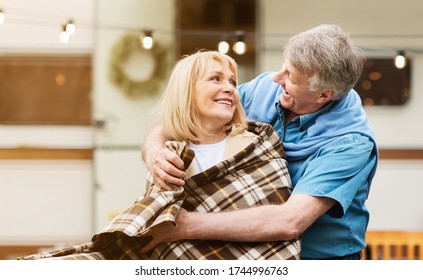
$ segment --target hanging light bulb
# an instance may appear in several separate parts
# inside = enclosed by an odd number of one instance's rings
[[[66,31],[69,35],[73,35],[75,33],[75,29],[76,29],[75,25],[72,19],[70,19],[67,24],[66,27]]]
[[[5,15],[3,9],[0,9],[0,24],[3,24],[5,20]]]
[[[218,44],[218,50],[220,53],[224,53],[224,54],[228,53],[230,47],[228,42],[227,41],[227,36],[226,36],[224,37],[223,37],[221,41]]]
[[[398,52],[395,58],[395,66],[399,69],[403,69],[406,65],[406,60],[404,51],[398,51]]]
[[[233,48],[234,52],[240,55],[244,54],[246,51],[246,46],[245,42],[239,41],[235,43]]]
[[[143,33],[142,37],[141,35],[141,40],[142,46],[146,49],[151,49],[153,47],[154,43],[154,41],[152,37],[152,31],[150,30],[145,30]]]
[[[60,37],[59,38],[61,43],[65,44],[68,43],[70,37],[69,33],[66,32],[66,25],[63,25],[62,30],[60,34]]]
[[[237,32],[236,34],[237,40],[233,47],[233,50],[236,54],[241,55],[245,53],[247,49],[246,43],[244,41],[244,33],[242,32]]]

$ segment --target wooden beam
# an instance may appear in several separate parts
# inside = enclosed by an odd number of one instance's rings
[[[380,159],[399,160],[423,160],[423,149],[380,149],[379,151]]]
[[[22,148],[10,149],[0,148],[0,160],[93,160],[93,149],[68,149],[34,148]]]
[[[37,148],[26,147],[24,148],[18,148],[14,149],[6,148],[0,148],[0,160],[27,159],[44,159],[48,160],[53,159],[71,159],[93,160],[93,149],[69,149]],[[407,160],[423,160],[423,149],[379,149],[380,159]]]

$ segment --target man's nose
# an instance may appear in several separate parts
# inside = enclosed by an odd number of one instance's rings
[[[284,76],[283,71],[279,71],[275,73],[273,77],[274,78],[272,78],[275,83],[283,84],[284,82]]]

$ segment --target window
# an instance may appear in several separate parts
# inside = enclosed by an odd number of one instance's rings
[[[411,62],[408,60],[405,67],[402,70],[395,67],[393,59],[384,59],[368,58],[366,62],[361,76],[355,87],[355,89],[359,94],[362,100],[364,106],[369,106],[382,105],[393,106],[402,105],[406,103],[410,96],[410,66]]]
[[[0,123],[5,124],[63,124],[86,125],[91,123],[91,56],[74,55],[76,56],[0,56]]]

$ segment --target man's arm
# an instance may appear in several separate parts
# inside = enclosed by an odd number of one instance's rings
[[[156,126],[148,133],[142,146],[142,158],[146,164],[147,167],[157,183],[162,187],[168,190],[172,190],[169,184],[173,184],[182,186],[186,183],[181,178],[185,178],[186,174],[184,171],[184,164],[182,160],[178,155],[166,148],[164,146],[165,141],[169,140],[165,135],[165,134],[160,126]]]
[[[324,197],[316,197],[305,194],[293,194],[284,205],[269,205],[228,212],[210,213],[205,213],[187,212],[183,210],[177,215],[176,226],[168,224],[164,225],[160,225],[152,229],[153,241],[144,248],[142,252],[147,252],[153,248],[159,243],[190,239],[205,240],[220,240],[244,242],[268,242],[282,240],[289,240],[299,236],[317,219],[335,205],[336,201],[330,198]]]

